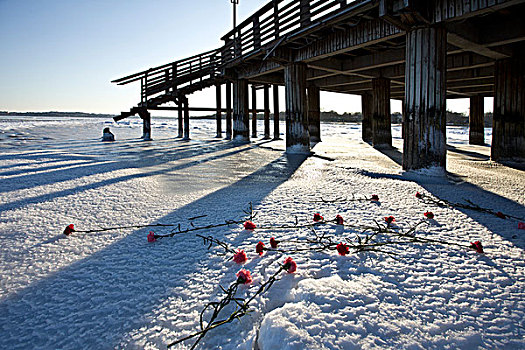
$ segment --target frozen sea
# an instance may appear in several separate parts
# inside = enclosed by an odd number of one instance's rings
[[[191,120],[191,141],[177,140],[177,120],[154,118],[151,143],[140,140],[142,126],[138,118],[114,123],[107,119],[85,118],[1,117],[0,124],[0,349],[165,349],[167,344],[198,330],[200,312],[207,302],[219,299],[240,268],[216,245],[209,249],[193,232],[149,243],[145,240],[150,228],[110,230],[102,233],[62,235],[63,228],[72,222],[78,230],[161,223],[189,228],[243,219],[250,201],[257,215],[254,220],[258,226],[312,222],[313,213],[319,212],[329,220],[340,214],[349,225],[372,225],[391,215],[397,219],[393,230],[403,231],[421,220],[425,211],[432,211],[436,217],[415,231],[419,237],[465,244],[478,240],[484,243],[485,254],[452,246],[415,243],[390,248],[394,256],[378,252],[365,252],[341,257],[334,251],[293,253],[299,267],[294,274],[283,274],[270,290],[255,299],[249,315],[209,332],[197,348],[209,349],[525,349],[525,231],[517,227],[525,218],[525,175],[522,163],[502,164],[489,161],[491,130],[486,128],[486,146],[469,146],[467,127],[447,127],[447,174],[403,172],[400,166],[402,143],[399,125],[392,126],[394,149],[379,152],[360,140],[360,124],[344,123],[321,124],[322,142],[313,146],[314,156],[285,155],[283,142],[258,139],[241,146],[216,137],[214,120]],[[261,256],[255,253],[255,243],[274,237],[280,240],[307,240],[313,231],[305,228],[245,231],[240,224],[201,231],[249,254],[243,268],[251,270],[254,283],[239,288],[239,296],[251,296],[288,255],[270,251]],[[487,212],[426,204],[414,197],[416,192],[458,203],[471,204],[513,216],[504,220]],[[363,233],[348,226],[344,230],[325,224],[315,230],[336,240],[354,239]],[[101,143],[102,129],[109,126],[117,141]],[[381,201],[344,201],[353,197],[367,198],[376,193]],[[189,349],[191,340],[173,348]],[[154,229],[155,233],[170,233],[170,228]]]

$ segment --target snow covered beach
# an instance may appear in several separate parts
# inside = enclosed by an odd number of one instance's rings
[[[466,244],[482,240],[486,253],[440,245],[413,244],[395,248],[396,258],[373,252],[340,257],[336,252],[309,252],[293,255],[298,265],[297,273],[285,275],[253,304],[254,312],[237,321],[209,332],[199,345],[203,349],[335,349],[400,348],[525,349],[525,230],[518,230],[518,220],[500,218],[483,212],[434,207],[422,203],[413,195],[417,192],[465,204],[465,198],[480,206],[521,218],[525,217],[525,176],[522,170],[489,162],[489,146],[468,146],[465,128],[448,129],[449,152],[447,169],[452,173],[446,178],[401,172],[398,149],[381,153],[360,140],[361,128],[355,124],[322,124],[322,142],[314,147],[315,157],[284,156],[284,141],[257,141],[245,146],[214,138],[214,121],[192,121],[191,141],[176,140],[176,120],[154,120],[152,142],[139,141],[141,124],[136,119],[116,124],[97,119],[62,120],[21,118],[0,121],[0,238],[0,349],[160,348],[197,330],[199,314],[206,303],[221,297],[220,285],[228,287],[240,267],[215,246],[208,250],[201,239],[190,233],[151,243],[145,241],[149,229],[129,229],[66,237],[60,233],[71,222],[79,229],[158,223],[180,223],[182,227],[199,226],[244,218],[249,202],[253,202],[257,224],[310,222],[315,211],[332,220],[339,213],[347,223],[370,224],[392,214],[400,231],[421,220],[425,211],[431,210],[436,218],[418,229],[417,235]],[[300,239],[312,234],[309,229],[249,232],[240,225],[203,232],[247,252],[249,261],[243,267],[252,271],[254,282],[239,291],[248,295],[276,269],[285,256],[270,251],[259,257],[254,245],[271,237]],[[380,202],[318,202],[374,194],[379,196]],[[317,230],[335,237],[355,237],[356,231],[337,232],[332,224]],[[104,126],[110,126],[117,139],[113,144],[99,141]],[[395,146],[400,147],[399,126],[393,128]],[[177,347],[189,348],[191,341]],[[155,229],[159,234],[170,230]]]

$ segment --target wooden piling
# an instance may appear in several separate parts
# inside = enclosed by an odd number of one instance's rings
[[[248,85],[247,80],[243,79],[236,79],[233,84],[233,140],[239,142],[249,142],[250,138],[249,132],[248,89]]]
[[[251,137],[253,138],[257,138],[257,117],[256,96],[256,87],[252,83],[251,88],[251,98],[252,106],[251,110],[252,116],[252,132]]]
[[[447,35],[443,26],[426,26],[410,29],[406,35],[405,92],[406,136],[404,140],[403,155],[403,169],[411,170],[434,167],[445,169],[446,157],[446,61]]]
[[[183,136],[183,103],[181,99],[179,97],[178,104],[178,138],[182,138]]]
[[[310,136],[310,142],[321,142],[320,123],[320,88],[314,85],[309,85],[307,90],[308,110],[308,125]]]
[[[362,107],[362,140],[369,143],[372,143],[372,116],[373,114],[372,95],[369,91],[361,95]]]
[[[269,96],[269,85],[265,84],[263,88],[264,106],[264,139],[270,139],[270,117]]]
[[[493,116],[493,127],[491,153],[491,158],[494,160],[517,158],[525,158],[525,60],[521,57],[513,58],[496,61],[495,68],[495,90]]]
[[[286,103],[286,153],[310,153],[310,147],[308,126],[307,109],[306,78],[306,72],[307,68],[305,63],[293,63],[285,66],[284,72]]]
[[[221,86],[220,84],[216,84],[216,138],[221,138],[222,136],[222,117],[221,98],[222,100],[221,91]]]
[[[372,80],[372,143],[375,148],[392,147],[391,123],[390,110],[390,79],[384,78],[376,78]]]
[[[280,134],[279,125],[280,121],[279,114],[279,91],[278,93],[279,86],[277,85],[273,85],[273,109],[274,113],[273,114],[274,118],[273,122],[274,130],[274,135],[273,139],[275,140],[279,140],[280,138]]]
[[[139,113],[139,115],[143,121],[143,134],[141,138],[145,140],[146,141],[150,141],[152,140],[151,135],[151,114],[145,109]]]
[[[484,100],[483,96],[474,96],[470,98],[470,102],[469,125],[469,144],[478,145],[484,145]]]
[[[226,84],[226,136],[225,138],[229,140],[232,138],[232,95],[232,86],[231,82],[228,81]]]
[[[190,134],[189,115],[189,105],[188,98],[186,97],[184,97],[184,135],[183,139],[185,140],[189,140],[190,138]]]

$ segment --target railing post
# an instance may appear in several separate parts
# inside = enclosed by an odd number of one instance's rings
[[[280,33],[279,30],[279,10],[278,8],[279,0],[273,0],[273,11],[274,9],[273,18],[273,25],[275,33],[275,37],[276,39],[278,38]]]
[[[145,74],[144,81],[144,98],[143,103],[144,101],[146,108],[147,106],[147,100],[148,96],[147,92],[148,86],[148,73],[150,72],[146,72]]]
[[[169,79],[169,69],[166,69],[165,72],[165,83],[166,85],[165,94],[168,94],[169,92],[169,83],[168,85]]]
[[[309,25],[311,21],[310,4],[310,0],[300,0],[300,27],[304,27]]]
[[[241,32],[239,28],[236,32],[235,41],[235,52],[234,54],[235,58],[242,56],[242,49],[241,36]]]
[[[253,22],[253,31],[254,49],[257,50],[261,47],[260,25],[259,18],[259,17],[254,17]]]
[[[347,0],[338,0],[339,3],[341,8],[347,5]]]

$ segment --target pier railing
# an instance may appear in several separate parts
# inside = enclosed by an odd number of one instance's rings
[[[226,61],[231,61],[240,58],[244,58],[259,51],[262,47],[274,41],[289,35],[294,34],[298,31],[310,27],[313,23],[318,23],[334,14],[339,12],[350,4],[354,5],[365,2],[364,0],[274,0],[268,3],[221,38],[226,43],[222,49],[222,54]]]
[[[372,0],[272,0],[221,38],[226,43],[223,47],[153,68],[112,81],[119,85],[125,85],[137,81],[141,81],[141,101],[140,106],[147,107],[150,98],[160,94],[169,95],[174,95],[178,89],[184,88],[185,93],[200,89],[216,77],[222,74],[225,66],[240,59],[246,59],[255,54],[260,53],[262,48],[266,46],[272,46],[274,42],[278,44],[312,30],[323,24],[342,16],[351,16],[351,11],[363,4]],[[164,101],[162,98],[150,101],[159,102]]]
[[[220,50],[216,49],[204,53],[156,67],[112,81],[119,85],[125,85],[137,81],[141,81],[141,104],[147,103],[148,98],[162,92],[167,94],[182,86],[198,81],[212,77],[217,73],[218,68],[221,63]]]

